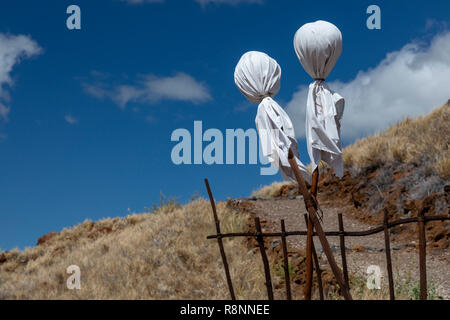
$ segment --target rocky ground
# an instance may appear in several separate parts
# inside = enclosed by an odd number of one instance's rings
[[[280,232],[280,219],[285,219],[287,231],[306,230],[304,215],[306,211],[302,197],[290,198],[263,199],[256,200],[252,199],[232,201],[235,206],[243,208],[254,215],[260,217],[263,223],[263,231],[272,232]],[[382,272],[382,286],[387,286],[386,260],[384,246],[384,233],[363,237],[346,237],[347,261],[350,274],[355,275],[364,280],[367,276],[367,268],[371,265],[378,265]],[[417,238],[408,233],[408,237],[392,235],[391,252],[394,276],[396,283],[410,279],[419,280],[419,270],[418,243]],[[441,297],[445,299],[450,299],[450,280],[448,276],[450,272],[450,254],[449,250],[440,246],[434,247],[430,244],[427,250],[427,275],[429,284],[432,284],[436,291],[436,297]],[[352,206],[332,206],[322,194],[318,196],[324,214],[323,225],[325,231],[339,231],[337,216],[339,212],[343,214],[344,220],[344,227],[346,231],[360,231],[373,228],[374,224],[355,218]],[[298,252],[294,256],[303,255],[306,244],[306,236],[288,237],[289,252]],[[339,237],[327,237],[339,265],[341,265]],[[315,239],[315,246],[320,258],[321,269],[329,269],[328,265],[319,240]],[[274,248],[279,245],[279,240],[275,239],[266,246]],[[303,277],[299,277],[298,284],[303,284]],[[296,293],[301,299],[301,289]],[[332,276],[328,272],[328,279]]]

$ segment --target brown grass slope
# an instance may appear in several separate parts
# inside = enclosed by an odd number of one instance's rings
[[[385,166],[387,164],[408,165],[414,167],[419,167],[424,170],[426,175],[437,175],[446,180],[450,179],[450,152],[449,148],[450,138],[450,99],[446,104],[427,115],[412,119],[408,118],[401,122],[387,129],[385,132],[376,134],[370,137],[359,140],[344,150],[344,162],[347,168],[358,173]]]
[[[421,211],[427,215],[437,215],[448,214],[450,175],[450,99],[446,104],[427,115],[412,119],[408,118],[389,128],[384,132],[357,141],[352,145],[344,149],[345,174],[342,180],[337,179],[326,166],[321,166],[321,178],[319,184],[319,201],[339,206],[353,205],[353,216],[364,221],[377,224],[381,222],[383,211],[387,210],[391,219],[415,216]],[[450,224],[446,222],[434,222],[427,224],[427,239],[432,246],[447,248],[450,243]],[[257,197],[281,197],[298,194],[297,189],[293,183],[276,183],[253,193]],[[396,228],[393,232],[398,238],[407,237],[416,232],[414,224]]]
[[[0,255],[0,299],[228,299],[229,297],[217,243],[211,240],[206,240],[206,236],[215,233],[210,204],[203,200],[196,200],[184,206],[171,204],[163,206],[152,213],[131,215],[125,218],[108,219],[96,222],[88,221],[59,233],[53,233],[41,238],[38,246],[21,251],[14,250]],[[260,299],[265,298],[264,278],[259,260],[247,247],[246,241],[236,240],[226,240],[225,245],[229,258],[237,298]],[[223,230],[227,232],[235,232],[244,231],[247,227],[247,215],[239,214],[222,204],[218,204],[218,212]],[[81,270],[81,290],[68,290],[66,284],[67,279],[66,268],[71,265],[78,265]]]

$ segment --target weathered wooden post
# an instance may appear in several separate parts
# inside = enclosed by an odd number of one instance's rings
[[[312,172],[313,170],[311,193],[315,200],[317,193],[319,175],[319,165],[322,160],[334,169],[334,173],[341,179],[343,175],[342,149],[340,139],[340,123],[344,110],[344,99],[338,94],[330,90],[325,80],[333,69],[342,52],[342,34],[336,26],[326,21],[317,21],[313,23],[307,23],[297,30],[294,39],[294,47],[298,58],[304,69],[315,80],[309,87],[306,108],[306,138],[308,153],[312,163]],[[310,299],[312,273],[311,266],[311,233],[312,226],[308,222],[307,255],[307,284],[305,290],[305,299]]]
[[[307,219],[307,231],[306,254],[306,279],[305,290],[304,294],[305,300],[311,300],[312,288],[313,272],[312,268],[313,252],[313,225],[311,220]],[[317,168],[313,171],[312,178],[311,193],[313,197],[317,200],[317,196],[319,175],[319,168]]]
[[[338,266],[332,252],[329,244],[326,237],[316,213],[316,204],[315,200],[311,195],[307,189],[305,182],[301,174],[294,156],[292,150],[289,150],[288,157],[289,162],[297,180],[301,194],[303,195],[304,201],[309,215],[309,219],[313,222],[313,225],[316,231],[322,246],[324,252],[326,256],[331,268],[334,275],[340,287],[342,294],[346,300],[353,300],[343,278],[341,271]]]
[[[281,80],[281,68],[275,59],[262,52],[253,51],[249,51],[242,56],[236,66],[234,76],[235,83],[243,95],[250,101],[259,103],[255,123],[260,139],[260,144],[262,151],[262,155],[268,159],[275,168],[279,169],[284,180],[293,180],[295,179],[291,166],[291,162],[288,160],[287,149],[292,153],[292,161],[295,162],[295,168],[299,173],[301,169],[303,174],[309,181],[311,175],[303,164],[295,157],[298,153],[298,146],[292,122],[288,115],[278,103],[272,98],[279,92]]]

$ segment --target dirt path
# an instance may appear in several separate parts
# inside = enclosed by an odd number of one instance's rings
[[[382,285],[387,286],[386,262],[384,248],[384,233],[364,237],[346,237],[347,262],[350,273],[358,275],[363,279],[367,278],[366,269],[371,265],[378,265],[382,273]],[[252,211],[258,216],[266,220],[265,231],[280,232],[280,219],[285,219],[287,231],[306,230],[304,219],[305,210],[303,198],[287,200],[264,200],[252,201]],[[408,242],[400,242],[392,241],[391,246],[392,250],[391,254],[393,267],[394,281],[410,279],[419,279],[418,251],[416,247],[417,239],[412,239]],[[450,300],[450,280],[448,276],[450,272],[450,250],[433,250],[427,249],[427,275],[429,284],[433,284],[437,291],[437,295]],[[368,229],[372,226],[353,219],[345,214],[345,208],[335,208],[328,206],[322,208],[324,213],[323,226],[325,231],[339,231],[337,214],[342,211],[344,217],[344,227],[346,231],[359,231]],[[341,266],[341,259],[339,243],[339,237],[327,237],[336,259]],[[299,249],[304,249],[306,245],[306,237],[288,237],[290,246]],[[319,240],[315,239],[315,246],[320,256],[321,266],[325,267],[327,262]]]

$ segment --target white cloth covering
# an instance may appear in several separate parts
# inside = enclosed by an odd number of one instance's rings
[[[313,165],[313,170],[316,169],[321,160],[326,161],[340,179],[343,175],[342,149],[340,137],[340,122],[343,116],[345,101],[340,95],[330,90],[325,81],[335,65],[342,52],[342,35],[339,29],[330,23],[323,20],[303,25],[296,33],[294,39],[294,47],[297,55],[302,65],[307,72],[315,81],[309,86],[309,90],[306,109],[306,137],[309,155]]]
[[[257,114],[255,121],[259,136],[263,155],[281,172],[283,179],[295,181],[295,176],[288,161],[288,153],[290,147],[296,157],[297,164],[306,182],[311,183],[311,175],[299,159],[298,147],[293,126],[289,117],[279,104],[272,99],[278,92],[280,88],[281,69],[277,62],[266,54],[254,51],[250,51],[242,56],[236,67],[234,77],[237,86],[244,96],[253,102],[259,102]]]

